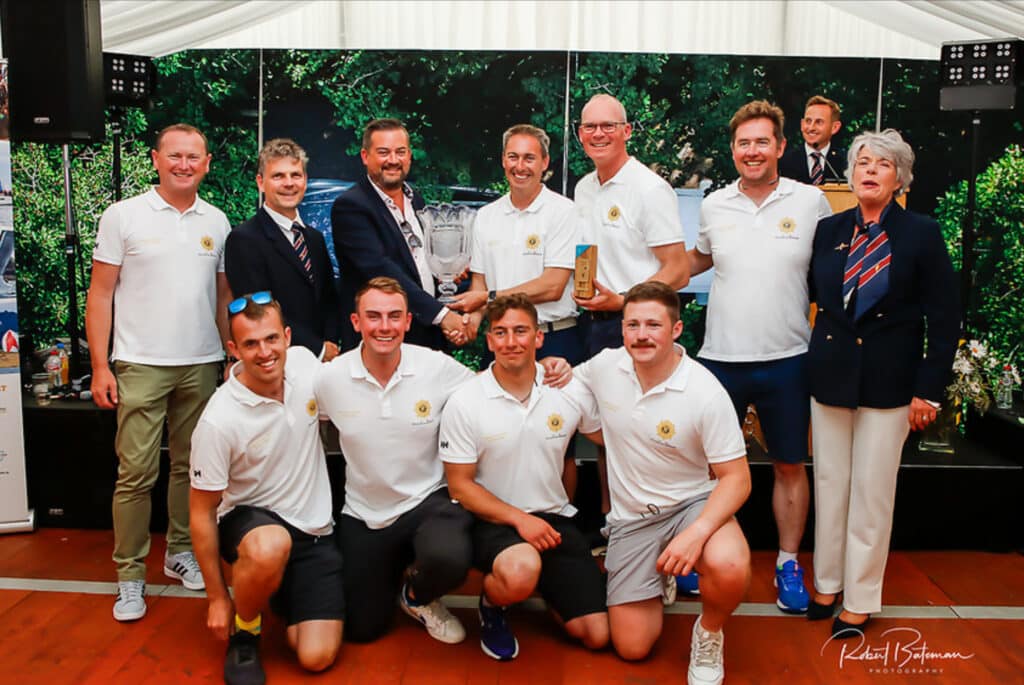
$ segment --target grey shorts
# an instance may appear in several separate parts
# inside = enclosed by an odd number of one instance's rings
[[[662,577],[656,570],[657,559],[672,538],[695,522],[702,512],[710,492],[685,500],[674,508],[650,515],[640,520],[611,526],[605,563],[608,574],[607,581],[607,605],[612,606],[660,597],[662,593]]]

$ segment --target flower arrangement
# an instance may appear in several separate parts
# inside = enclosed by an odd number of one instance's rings
[[[953,360],[953,380],[947,388],[947,396],[957,410],[957,424],[961,424],[961,411],[968,407],[972,407],[982,414],[991,406],[993,392],[1003,372],[1004,364],[990,353],[986,345],[978,340],[961,340]],[[1010,365],[1016,383],[1020,382],[1019,375],[1015,365]]]

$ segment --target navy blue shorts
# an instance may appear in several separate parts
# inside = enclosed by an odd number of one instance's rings
[[[806,353],[788,358],[763,362],[723,362],[700,358],[700,362],[720,381],[729,394],[740,422],[744,420],[748,404],[755,405],[770,456],[773,460],[785,463],[804,463],[808,458],[808,434],[810,418],[810,399],[806,365]]]
[[[281,583],[269,600],[272,611],[285,619],[288,626],[312,620],[343,620],[345,616],[345,603],[342,588],[342,557],[333,533],[328,536],[313,536],[296,528],[272,511],[262,508],[242,505],[232,509],[219,522],[219,541],[221,556],[231,565],[238,560],[238,547],[247,533],[260,526],[277,525],[287,530],[292,540],[292,548]]]
[[[596,312],[584,311],[579,318],[580,334],[584,342],[584,353],[585,359],[590,359],[605,349],[623,347],[622,326],[623,321],[622,312]]]

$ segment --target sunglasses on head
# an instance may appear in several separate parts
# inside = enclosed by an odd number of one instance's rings
[[[271,302],[273,298],[270,291],[261,291],[241,296],[232,301],[228,305],[228,309],[229,317],[238,314],[244,310],[248,301],[261,305],[265,305]]]

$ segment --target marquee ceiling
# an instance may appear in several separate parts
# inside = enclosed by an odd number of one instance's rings
[[[1024,36],[1024,0],[700,0],[490,0],[484,1],[354,0],[101,0],[104,50],[157,56],[191,48],[310,48],[365,49],[563,50],[937,59],[942,42]]]

